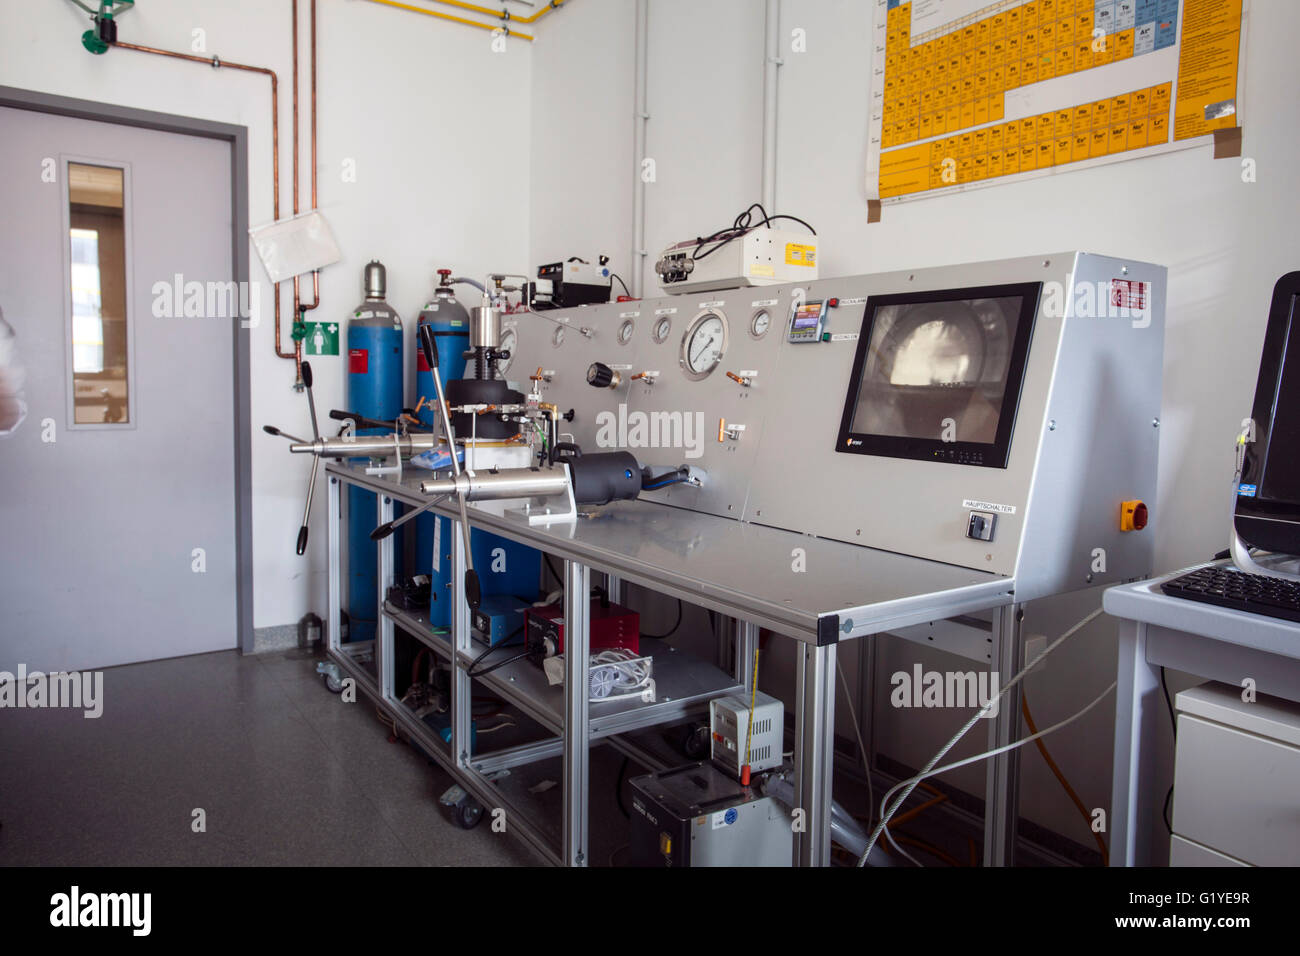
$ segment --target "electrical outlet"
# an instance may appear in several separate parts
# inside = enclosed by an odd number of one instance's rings
[[[1045,651],[1047,646],[1047,637],[1043,635],[1031,635],[1024,641],[1024,664],[1030,664]],[[1031,673],[1040,674],[1046,670],[1048,661],[1044,660],[1032,669]]]

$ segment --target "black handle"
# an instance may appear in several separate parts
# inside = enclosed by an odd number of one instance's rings
[[[481,594],[480,583],[476,571],[472,570],[466,570],[464,583],[467,603],[471,609],[477,611],[481,603]]]
[[[282,433],[279,429],[274,426],[267,425],[263,427],[263,431],[268,434],[275,437],[280,437]]]
[[[297,541],[297,555],[301,556],[305,554],[307,546],[309,531],[309,527],[305,525],[300,528]]]
[[[394,423],[376,420],[347,411],[335,409],[329,412],[329,418],[336,421],[352,421],[358,429],[377,429],[391,431]]]
[[[370,534],[370,539],[376,542],[380,541],[390,536],[394,530],[394,522],[388,522],[374,529]]]
[[[308,361],[301,362],[301,376],[303,383],[307,389],[311,389],[313,385],[313,376],[311,367]]]
[[[607,364],[596,362],[591,364],[587,372],[587,378],[588,384],[598,388],[607,388],[611,386],[614,380],[614,372]]]
[[[427,365],[432,369],[438,367],[438,353],[435,334],[431,323],[420,326],[420,342]]]

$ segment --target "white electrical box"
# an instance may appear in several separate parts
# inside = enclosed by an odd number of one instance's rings
[[[719,240],[702,242],[697,239],[677,243],[664,250],[655,265],[662,289],[670,295],[796,282],[811,282],[818,278],[819,249],[817,237],[805,231],[774,229],[760,226],[730,241]]]
[[[758,693],[754,705],[752,734],[749,727],[750,698],[739,695],[714,699],[710,703],[711,758],[718,768],[739,779],[745,759],[748,734],[749,765],[752,773],[780,767],[783,759],[784,706],[781,701],[763,693]]]

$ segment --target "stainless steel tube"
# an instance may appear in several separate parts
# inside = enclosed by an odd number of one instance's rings
[[[423,481],[419,487],[423,494],[463,495],[467,501],[496,500],[529,497],[540,497],[564,494],[568,486],[568,478],[564,469],[553,469],[535,472],[530,469],[507,469],[496,473],[486,472],[471,475],[465,471],[459,476]]]
[[[406,457],[432,449],[441,443],[433,433],[416,433],[395,438],[392,434],[385,436],[362,436],[349,439],[337,438],[291,444],[290,451],[295,454],[313,454],[322,457],[344,458],[353,457],[388,457],[396,452]]]

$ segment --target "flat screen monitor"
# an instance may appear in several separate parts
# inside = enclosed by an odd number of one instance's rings
[[[1019,284],[871,297],[867,303],[835,450],[842,453],[926,460],[972,466],[1006,468],[1042,283]]]
[[[1254,441],[1247,444],[1237,496],[1235,524],[1239,536],[1246,544],[1272,552],[1300,555],[1300,327],[1300,271],[1286,275],[1275,285],[1252,413],[1255,429]]]

